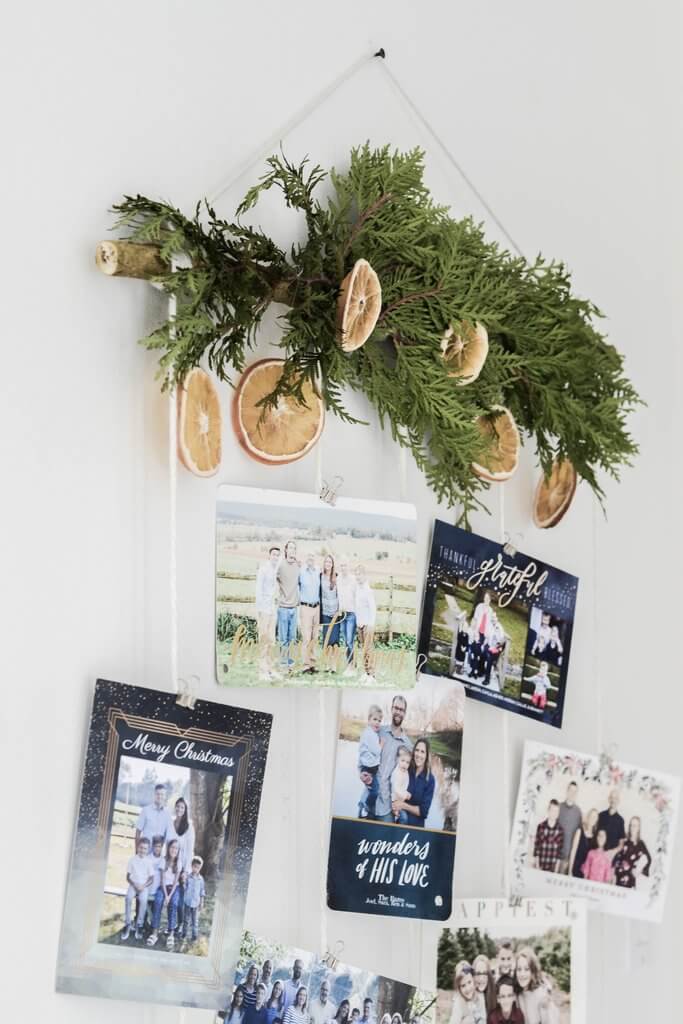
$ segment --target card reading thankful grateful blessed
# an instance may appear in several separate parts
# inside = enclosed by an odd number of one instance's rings
[[[273,1024],[277,1021],[289,1024],[433,1024],[435,996],[433,991],[423,991],[412,985],[381,976],[369,970],[350,966],[340,962],[330,954],[317,955],[312,952],[288,946],[245,932],[231,996],[216,1019],[216,1024],[224,1020],[228,1024]]]
[[[267,685],[396,687],[405,689],[415,684],[416,610],[416,511],[413,505],[338,497],[332,506],[313,494],[222,485],[218,490],[216,537],[216,669],[218,683],[231,686]]]
[[[423,676],[411,692],[343,692],[334,787],[328,873],[328,904],[332,909],[382,915],[444,920],[450,916],[459,801],[465,695],[461,682]]]
[[[452,925],[442,931],[438,947],[436,1024],[464,1024],[468,1021],[495,1024],[584,1024],[586,1004],[586,910],[584,901],[568,899],[527,899],[512,903],[505,899],[456,900]]]
[[[434,526],[430,562],[425,589],[418,658],[423,673],[460,680],[471,697],[560,728],[562,721],[578,581],[576,577],[475,534],[436,519]]]
[[[642,769],[613,759],[526,741],[510,851],[512,897],[528,894],[540,896],[564,895],[584,898],[591,908],[617,915],[656,921],[661,920],[671,867],[679,798],[679,779],[658,772]]]
[[[57,974],[57,990],[73,993],[215,1009],[222,1008],[232,989],[230,982],[239,955],[244,912],[272,715],[199,700],[193,709],[179,706],[175,695],[99,679],[96,683],[78,816],[64,910]]]

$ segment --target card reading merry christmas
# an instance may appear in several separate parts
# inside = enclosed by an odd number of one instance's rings
[[[443,920],[450,916],[459,801],[465,694],[461,682],[422,677],[411,692],[343,692],[336,763],[328,870],[328,904],[331,909],[381,915]]]
[[[603,756],[595,756],[526,741],[511,843],[511,892],[514,897],[529,893],[540,896],[568,895],[585,898],[590,908],[617,915],[656,921],[661,920],[670,872],[679,799],[679,779],[639,768]]]
[[[96,683],[78,817],[64,909],[57,975],[57,990],[73,993],[217,1009],[225,1005],[240,950],[243,919],[272,715],[198,700],[193,710],[179,705],[175,695],[99,679]]]
[[[562,899],[524,900],[512,904],[504,898],[456,901],[452,926],[443,930],[438,946],[436,1024],[464,1024],[469,1021],[488,1024],[585,1024],[586,926],[585,903],[580,900]]]
[[[562,723],[578,578],[516,551],[509,554],[504,546],[436,519],[434,527],[430,561],[425,590],[418,656],[424,673],[461,680],[469,696],[560,728]]]
[[[407,688],[415,684],[416,610],[416,509],[410,504],[337,497],[333,506],[314,494],[223,485],[218,489],[216,539],[216,671],[219,684],[238,686],[278,684],[282,685],[392,687]]]
[[[319,955],[261,938],[245,932],[231,996],[223,1010],[217,1015],[216,1024],[224,1021],[228,1024],[290,1024],[432,1024],[435,994],[363,969],[343,964],[330,954]]]

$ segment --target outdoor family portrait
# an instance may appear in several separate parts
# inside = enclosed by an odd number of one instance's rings
[[[334,961],[332,967],[311,953],[267,942],[245,931],[231,1002],[217,1017],[229,1024],[430,1024],[433,1019],[434,994],[421,991],[412,986]]]
[[[117,780],[98,940],[106,943],[207,956],[212,924],[216,885],[222,872],[233,776],[122,755]]]
[[[219,489],[217,516],[216,654],[218,682],[234,685],[298,683],[365,686],[410,685],[415,673],[416,612],[415,510],[412,506],[339,498],[335,506],[327,505],[315,495],[224,486]]]
[[[471,590],[463,577],[440,582],[436,589],[427,667],[433,671],[521,701],[541,712],[557,707],[568,623],[538,606],[529,607],[517,598],[501,606],[499,596],[494,590],[483,588]]]
[[[437,1024],[571,1024],[571,930],[560,926],[540,929],[538,924],[523,926],[515,922],[513,934],[489,927],[443,930],[439,943],[437,973]]]
[[[333,812],[334,817],[354,817],[387,824],[395,824],[456,833],[460,792],[460,776],[465,694],[461,685],[431,677],[421,677],[414,690],[382,697],[353,692],[344,693],[336,767]]]

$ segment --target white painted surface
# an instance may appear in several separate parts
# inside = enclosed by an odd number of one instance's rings
[[[535,474],[531,452],[505,494],[507,528],[525,532],[524,547],[582,577],[563,733],[509,718],[509,764],[502,716],[469,701],[456,891],[467,897],[501,892],[506,804],[512,799],[524,736],[590,749],[614,743],[623,759],[681,774],[679,638],[680,550],[679,420],[681,308],[674,291],[680,270],[679,12],[672,0],[648,10],[633,3],[517,4],[357,3],[333,11],[313,2],[252,4],[129,2],[107,7],[69,0],[61,4],[15,5],[5,20],[0,64],[6,110],[3,165],[4,315],[2,602],[4,685],[0,738],[5,807],[2,1006],[9,1020],[32,1014],[54,1021],[178,1022],[176,1011],[58,996],[53,991],[54,968],[90,690],[95,676],[169,687],[167,413],[154,381],[153,360],[134,344],[160,313],[159,297],[142,283],[107,280],[94,269],[93,246],[111,224],[106,209],[126,191],[169,197],[186,209],[360,53],[385,45],[395,72],[526,252],[562,256],[574,271],[576,288],[610,312],[607,326],[648,404],[633,420],[643,453],[620,487],[609,485],[607,522],[582,488],[569,521],[546,535],[533,530],[528,511]],[[179,474],[180,671],[200,673],[204,696],[272,710],[276,716],[248,905],[248,926],[305,948],[342,938],[347,960],[430,986],[438,927],[321,912],[336,703],[335,694],[217,690],[212,671],[213,484]],[[683,846],[680,842],[665,922],[655,928],[595,917],[590,921],[589,1024],[675,1019],[680,958]],[[367,69],[292,137],[293,152],[329,164],[367,136],[402,146],[426,141],[372,68]],[[398,459],[388,438],[330,421],[323,442],[324,463],[344,475],[348,494],[398,498]],[[221,481],[307,489],[314,483],[314,459],[268,472],[247,461],[227,439]],[[431,148],[429,177],[440,197],[469,212],[467,196]],[[436,507],[411,464],[407,491],[419,506],[423,548]],[[494,534],[497,516],[474,524]]]

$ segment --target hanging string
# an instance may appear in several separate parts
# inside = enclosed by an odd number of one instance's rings
[[[323,688],[319,687],[318,691],[319,701],[319,738],[320,744],[319,769],[318,774],[320,782],[320,808],[319,821],[321,824],[320,841],[320,952],[323,956],[328,950],[327,923],[326,909],[327,905],[327,870],[326,855],[327,851],[326,834],[326,828],[328,820],[327,781],[322,767],[326,762],[325,737],[325,697]]]
[[[475,196],[490,218],[510,244],[511,248],[519,255],[523,256],[521,248],[500,220],[484,197],[452,154],[449,148],[403,88],[390,69],[386,61],[382,59],[379,63],[383,72],[405,105],[424,129],[432,138],[449,164],[456,172]],[[384,56],[383,51],[379,51],[376,56]]]
[[[366,54],[355,61],[334,79],[320,90],[265,142],[256,149],[228,175],[226,180],[210,192],[208,201],[212,206],[235,184],[251,170],[256,163],[271,155],[274,150],[278,148],[282,141],[316,109],[330,97],[362,68],[377,58]]]
[[[598,583],[599,577],[598,554],[598,514],[597,503],[593,501],[592,513],[593,597],[593,683],[595,696],[597,743],[597,750],[599,757],[603,752],[603,690],[600,672],[599,657],[598,628]]]
[[[399,445],[399,494],[401,502],[405,502],[407,497],[407,450],[403,445]]]
[[[169,598],[170,634],[170,679],[172,691],[179,692],[178,629],[177,564],[177,412],[175,387],[171,387],[169,391],[168,404],[168,456],[169,478]],[[175,296],[171,295],[169,299],[169,321],[174,322],[177,305]],[[171,328],[171,338],[175,331]]]
[[[509,863],[508,850],[510,839],[511,817],[510,788],[511,784],[509,754],[509,721],[508,714],[504,709],[501,715],[501,748],[503,763],[503,813],[502,817],[503,831],[503,842],[502,889],[505,896],[509,896]],[[499,532],[501,544],[505,544],[507,539],[505,527],[505,486],[502,482],[498,485],[499,497],[498,507],[499,523]]]

